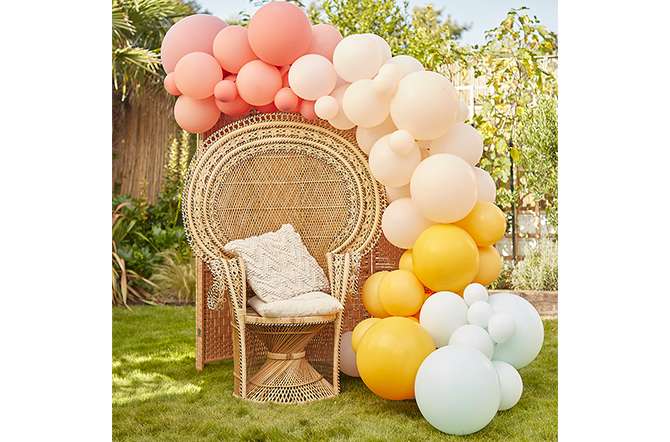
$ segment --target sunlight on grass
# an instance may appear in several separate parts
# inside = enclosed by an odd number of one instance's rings
[[[177,395],[191,393],[196,393],[200,391],[200,387],[189,383],[182,383],[163,375],[156,373],[147,373],[137,370],[123,376],[112,375],[112,404],[122,404],[133,401],[140,401],[154,398],[158,396],[171,395]]]

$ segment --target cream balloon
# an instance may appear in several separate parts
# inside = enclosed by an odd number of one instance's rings
[[[471,126],[463,123],[456,123],[447,130],[443,136],[431,141],[431,155],[446,153],[458,156],[466,161],[473,166],[477,164],[481,158],[483,153],[483,140],[478,131]]]
[[[402,66],[387,63],[381,67],[378,73],[373,80],[373,86],[378,93],[388,95],[393,95],[397,89],[397,85],[404,75],[403,74]]]
[[[337,101],[333,96],[327,95],[323,96],[316,100],[314,107],[315,114],[321,119],[328,120],[336,117],[339,111],[339,106]]]
[[[288,75],[289,86],[297,96],[303,99],[312,101],[331,93],[335,87],[337,80],[337,75],[331,62],[324,56],[317,54],[306,54],[294,61],[289,70]]]
[[[373,80],[368,79],[364,79],[353,82],[345,91],[342,101],[342,107],[347,118],[357,126],[369,128],[383,123],[387,118],[389,113],[390,97],[384,95],[377,92],[373,85]]]
[[[373,78],[385,61],[379,42],[367,35],[363,34],[353,34],[346,37],[338,43],[333,54],[333,64],[338,76],[347,81],[352,82],[363,79],[369,79]]]
[[[331,125],[337,129],[343,130],[347,130],[352,128],[356,125],[349,120],[344,112],[342,107],[342,103],[343,97],[347,89],[350,85],[347,83],[343,85],[336,88],[331,94],[332,97],[336,99],[338,106],[338,112],[336,116],[328,120]]]
[[[361,35],[366,36],[374,41],[377,46],[382,58],[383,62],[385,62],[391,58],[392,56],[390,45],[380,36],[373,33],[366,33]]]
[[[352,347],[352,332],[350,331],[342,333],[340,347],[340,370],[347,375],[353,377],[360,377],[356,363],[356,355]]]
[[[470,212],[477,202],[477,188],[475,174],[471,166],[459,157],[449,154],[436,154],[424,159],[416,168],[411,178],[410,189],[412,198],[425,216],[432,221],[442,223],[450,223],[458,221],[463,218]]]
[[[410,191],[409,184],[401,187],[395,187],[385,186],[386,193],[387,197],[387,201],[390,203],[401,198],[410,198]]]
[[[410,198],[401,198],[390,203],[384,211],[381,224],[384,235],[389,242],[397,247],[404,249],[411,249],[416,239],[424,230],[432,225],[432,222],[423,217]]]
[[[391,101],[390,112],[395,125],[400,129],[408,130],[417,140],[432,140],[445,134],[450,126],[457,122],[458,110],[458,96],[456,90],[448,79],[440,74],[428,71],[418,71],[406,75],[399,83],[396,92]]]
[[[402,78],[410,73],[424,70],[424,68],[420,61],[415,58],[408,55],[397,55],[388,60],[386,64],[391,64],[399,66],[401,68]]]
[[[478,200],[490,202],[495,204],[496,194],[496,186],[494,181],[490,174],[486,171],[478,167],[474,167],[475,172],[477,181],[477,186]]]
[[[370,151],[375,142],[384,136],[389,134],[396,130],[396,128],[389,116],[385,121],[379,125],[369,128],[357,127],[356,132],[356,139],[359,146],[367,155]]]
[[[414,171],[421,161],[421,154],[418,147],[414,149],[406,155],[399,155],[392,150],[388,143],[389,136],[387,135],[377,141],[373,146],[369,154],[369,163],[372,174],[378,181],[387,186],[396,187],[400,187],[409,183]]]
[[[394,152],[400,155],[406,155],[413,149],[418,147],[416,143],[411,134],[407,131],[402,129],[394,132],[389,135],[389,145]]]

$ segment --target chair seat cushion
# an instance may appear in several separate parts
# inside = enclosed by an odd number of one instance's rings
[[[329,291],[329,283],[323,270],[309,252],[292,225],[284,224],[277,231],[234,241],[227,243],[224,248],[225,252],[233,253],[241,257],[245,264],[248,283],[259,299],[266,303],[288,299],[300,294],[317,291]]]
[[[343,306],[337,299],[326,293],[319,291],[315,291],[296,296],[289,299],[270,302],[263,302],[257,295],[248,300],[248,304],[259,314],[264,317],[298,317],[326,315],[336,313],[343,310]]]

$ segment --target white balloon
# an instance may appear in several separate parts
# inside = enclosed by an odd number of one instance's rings
[[[449,127],[446,133],[441,137],[431,141],[431,155],[446,153],[458,156],[473,166],[477,164],[481,158],[483,153],[483,139],[477,130],[471,126],[464,123],[458,123]]]
[[[329,95],[325,95],[316,100],[314,107],[315,114],[320,118],[326,120],[332,119],[336,117],[339,111],[339,106],[337,100],[333,97]]]
[[[449,340],[449,345],[456,345],[470,347],[478,350],[488,358],[491,359],[494,352],[494,344],[487,332],[482,328],[478,326],[470,324],[467,324],[460,327],[453,332]]]
[[[414,171],[421,161],[421,154],[417,146],[408,155],[399,155],[392,150],[388,143],[389,136],[387,135],[377,141],[373,146],[369,154],[369,164],[372,175],[380,182],[385,185],[395,187],[400,187],[409,183]]]
[[[376,44],[380,53],[384,63],[389,60],[392,56],[390,45],[380,36],[373,33],[366,33],[361,35],[367,36],[373,40]]]
[[[348,376],[356,377],[360,377],[356,363],[356,355],[352,347],[352,332],[348,331],[341,335],[340,353],[340,370]]]
[[[474,167],[475,172],[477,181],[477,186],[478,200],[490,202],[495,204],[496,194],[496,186],[494,181],[490,174],[486,171],[478,167]]]
[[[401,187],[395,187],[385,186],[386,193],[387,197],[387,201],[390,203],[401,198],[410,198],[410,193],[409,184]]]
[[[477,301],[469,307],[467,316],[469,324],[480,326],[478,327],[487,328],[488,326],[489,320],[493,313],[492,307],[486,302],[482,301]]]
[[[337,100],[338,106],[338,112],[336,116],[328,120],[331,125],[337,129],[343,130],[347,130],[352,128],[356,125],[348,119],[342,108],[342,103],[343,97],[346,91],[350,84],[345,84],[338,87],[331,93],[331,96]]]
[[[467,323],[467,306],[462,298],[455,293],[444,291],[433,293],[425,302],[421,309],[419,318],[420,324],[431,336],[438,347],[442,347],[448,344],[451,336],[454,331]]]
[[[415,380],[415,389],[416,403],[425,419],[433,426],[443,432],[455,435],[466,435],[480,430],[490,423],[500,406],[500,387],[497,373],[491,361],[474,349],[458,346],[446,346],[438,349],[426,357],[419,368]]]
[[[342,107],[347,118],[356,125],[370,128],[381,124],[388,118],[389,114],[390,97],[378,93],[373,85],[373,80],[367,79],[363,79],[353,83],[347,88],[342,100]]]
[[[374,143],[384,136],[389,134],[396,130],[395,126],[389,116],[382,124],[369,128],[357,127],[356,132],[356,139],[359,147],[368,155]]]
[[[404,249],[408,249],[412,248],[416,239],[426,228],[430,227],[433,223],[422,216],[420,212],[410,198],[401,198],[389,204],[383,213],[381,224],[384,235],[389,242],[397,247]]]
[[[487,302],[489,297],[486,287],[481,284],[477,283],[471,283],[464,289],[463,298],[468,306],[474,305],[473,304],[478,301],[482,301]]]
[[[399,155],[407,155],[413,150],[417,148],[417,145],[410,133],[404,130],[398,130],[390,134],[389,139],[389,145],[393,151]]]
[[[515,334],[515,322],[511,315],[506,313],[494,313],[490,318],[487,327],[489,334],[494,342],[501,344],[505,342]]]
[[[424,70],[423,65],[415,58],[408,55],[397,55],[388,60],[387,65],[390,64],[398,65],[401,69],[402,75],[402,78],[410,73]]]
[[[294,61],[289,70],[288,75],[289,86],[298,97],[307,100],[315,100],[332,92],[335,87],[337,80],[337,74],[331,62],[324,56],[317,54],[306,54]]]
[[[515,325],[515,331],[512,337],[495,347],[494,359],[507,362],[519,369],[528,365],[537,357],[542,347],[544,336],[543,323],[537,310],[526,300],[517,295],[510,293],[500,293],[489,296],[489,302],[495,313],[507,313],[513,318]]]
[[[499,410],[508,410],[518,403],[523,391],[523,382],[521,377],[517,370],[511,365],[502,361],[491,361],[497,373],[500,386],[501,398],[499,408]]]
[[[369,79],[373,78],[385,61],[383,52],[380,43],[369,35],[363,34],[352,34],[341,40],[335,48],[333,55],[333,64],[338,75],[340,77],[348,82],[352,82],[363,79]]]

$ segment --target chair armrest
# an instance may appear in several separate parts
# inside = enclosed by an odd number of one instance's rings
[[[340,301],[342,305],[346,307],[346,302],[348,294],[357,292],[361,257],[360,253],[356,252],[332,253],[327,253],[328,268],[331,286],[331,295]]]
[[[239,311],[246,309],[246,277],[244,264],[241,258],[235,257],[233,258],[225,258],[215,259],[207,263],[213,278],[213,282],[211,287],[207,294],[207,304],[209,309],[218,310],[222,308],[227,294],[233,308]]]

